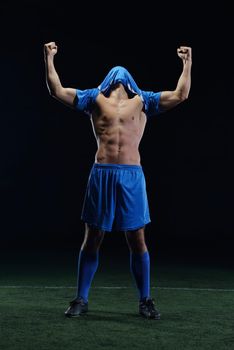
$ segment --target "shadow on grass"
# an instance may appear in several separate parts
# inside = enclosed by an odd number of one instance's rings
[[[103,312],[103,310],[96,310],[94,311],[90,311],[86,314],[80,316],[72,317],[66,317],[64,314],[64,318],[68,319],[79,320],[84,320],[89,322],[98,321],[103,321],[123,323],[129,323],[130,320],[145,319],[137,313],[131,313],[112,311],[107,311]]]

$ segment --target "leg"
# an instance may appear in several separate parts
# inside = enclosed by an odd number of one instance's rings
[[[98,267],[99,257],[99,249],[101,245],[102,241],[104,237],[104,232],[100,230],[93,228],[86,224],[84,241],[83,241],[79,255],[78,266],[77,289],[77,293],[76,298],[81,298],[87,302],[88,298],[89,291],[93,278]]]
[[[104,237],[104,232],[97,229],[91,227],[86,224],[85,235],[84,240],[81,247],[79,255],[78,263],[77,286],[77,291],[75,299],[71,301],[69,307],[65,313],[66,316],[71,317],[79,316],[88,312],[88,296],[91,284],[98,266],[99,250],[101,244]]]
[[[130,251],[130,267],[138,289],[139,295],[139,299],[141,300],[145,298],[149,298],[150,294],[150,260],[149,255],[145,241],[145,232],[144,227],[133,231],[126,231],[126,237],[127,241]]]
[[[126,237],[127,241],[130,251],[130,266],[132,274],[135,280],[136,285],[138,289],[139,295],[139,314],[145,318],[159,320],[160,316],[159,310],[155,309],[154,300],[150,296],[150,259],[149,255],[145,241],[145,233],[144,228],[140,228],[140,229],[132,231],[126,231]]]

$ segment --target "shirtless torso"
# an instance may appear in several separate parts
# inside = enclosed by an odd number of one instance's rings
[[[146,125],[146,114],[142,111],[143,103],[138,95],[132,98],[129,98],[122,84],[120,84],[112,90],[109,97],[105,97],[103,94],[99,94],[96,101],[96,106],[92,114],[91,120],[98,147],[95,158],[95,162],[100,163],[131,164],[139,165],[140,163],[139,145]]]

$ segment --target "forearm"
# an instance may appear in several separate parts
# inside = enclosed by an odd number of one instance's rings
[[[179,99],[183,100],[187,98],[188,98],[191,86],[191,70],[192,62],[189,58],[189,60],[184,60],[183,63],[183,70],[177,84],[176,91],[175,89],[177,96],[178,94]]]
[[[56,94],[62,87],[61,82],[55,68],[54,63],[54,56],[49,56],[49,55],[45,57],[45,61],[46,79],[46,83],[49,91],[52,96],[56,96]]]

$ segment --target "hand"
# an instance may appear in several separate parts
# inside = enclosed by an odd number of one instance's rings
[[[191,47],[181,46],[177,49],[177,53],[178,55],[183,61],[185,63],[188,61],[192,61],[192,51]]]
[[[52,56],[50,57],[54,57],[58,50],[57,46],[56,46],[55,42],[50,42],[44,45],[44,51],[45,57]]]

